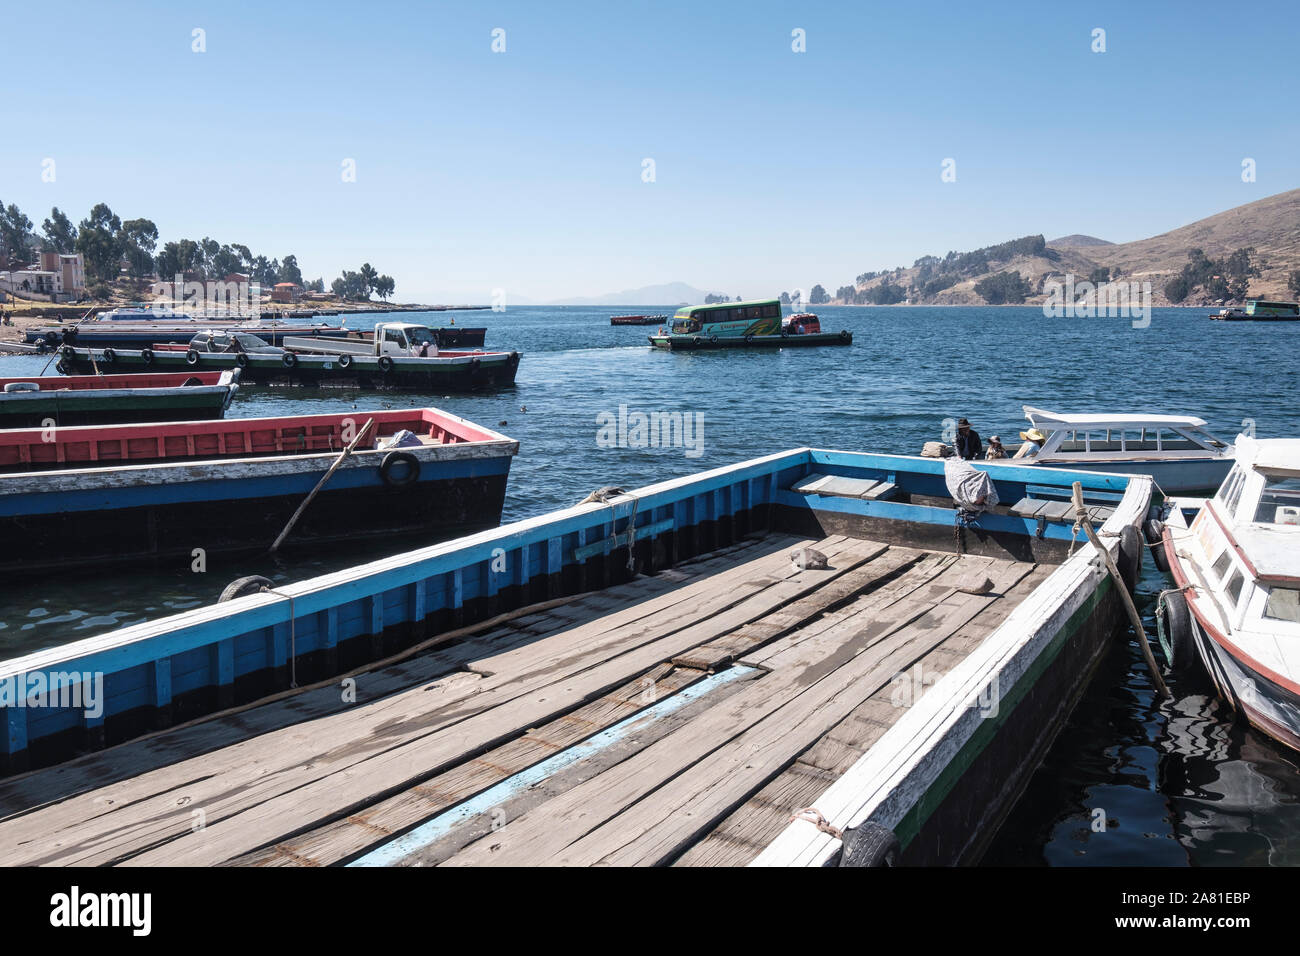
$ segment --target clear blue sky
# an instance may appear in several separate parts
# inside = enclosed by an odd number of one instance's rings
[[[166,239],[210,237],[272,256],[297,255],[305,274],[327,279],[366,260],[397,279],[397,299],[487,300],[492,288],[542,301],[678,280],[706,289],[755,297],[820,282],[832,291],[858,274],[1027,234],[1089,233],[1118,242],[1142,238],[1239,204],[1300,186],[1299,78],[1300,3],[1145,3],[638,3],[168,2],[11,4],[4,17],[5,146],[0,153],[0,201],[17,204],[39,225],[55,204],[78,221],[100,200],[124,218],[151,217]],[[1242,157],[1257,161],[1257,182],[1241,182]],[[941,183],[941,162],[954,158],[958,181]],[[1106,29],[1106,53],[1090,52],[1095,27]],[[506,53],[491,52],[492,29],[506,30]],[[357,182],[341,182],[343,159],[356,159]],[[791,52],[794,28],[806,30],[807,53]],[[190,52],[195,27],[206,30],[206,53]],[[41,162],[55,159],[56,182],[41,182]],[[646,157],[656,161],[656,183],[640,179]]]

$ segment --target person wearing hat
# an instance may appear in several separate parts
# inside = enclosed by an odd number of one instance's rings
[[[982,447],[979,435],[972,429],[968,420],[962,416],[957,423],[958,429],[955,444],[956,453],[962,460],[971,460],[981,457]]]
[[[985,455],[986,460],[992,460],[1003,459],[1007,457],[1006,453],[999,436],[994,435],[989,438],[989,445]]]
[[[1043,446],[1046,440],[1046,436],[1040,429],[1032,428],[1027,431],[1020,432],[1022,444],[1013,457],[1017,459],[1027,457],[1036,454]]]

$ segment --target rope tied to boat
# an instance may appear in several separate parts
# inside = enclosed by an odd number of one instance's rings
[[[807,807],[795,811],[790,817],[791,821],[801,821],[813,824],[819,831],[827,834],[840,841],[844,839],[844,831],[830,823],[819,810],[814,807]]]
[[[628,554],[627,569],[630,574],[635,575],[635,565],[636,517],[640,498],[616,486],[602,486],[589,494],[578,504],[595,503],[609,503],[613,516],[611,520],[612,534],[616,545],[618,536],[617,525],[617,503],[612,500],[619,497],[632,497],[631,511],[625,531],[628,537]]]

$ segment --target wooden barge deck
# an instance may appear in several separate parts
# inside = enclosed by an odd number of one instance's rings
[[[787,824],[792,811],[807,805],[891,727],[912,699],[961,662],[1052,569],[1045,565],[920,550],[837,536],[814,542],[778,534],[685,566],[677,573],[638,580],[509,622],[393,667],[356,675],[357,705],[342,703],[338,683],[126,745],[0,786],[0,863],[17,864],[329,865],[342,862],[414,864],[748,864]],[[797,570],[788,553],[808,543],[829,556],[829,570]],[[989,595],[964,594],[954,588],[987,578],[995,584]],[[456,806],[486,792],[469,811]],[[394,844],[392,837],[428,820]]]
[[[833,832],[869,821],[897,834],[906,864],[976,861],[1077,699],[1121,618],[1115,586],[1086,546],[1074,550],[1060,521],[990,513],[957,549],[937,461],[802,449],[659,485],[604,503],[591,504],[8,662],[0,662],[0,682],[39,671],[53,688],[102,671],[108,686],[99,715],[2,707],[9,770],[39,767],[0,782],[0,863],[52,865],[824,865],[837,857],[839,838],[791,815],[816,806]],[[1080,474],[1090,495],[1117,554],[1149,510],[1149,479]],[[996,471],[1003,494],[1051,495],[1029,470]],[[829,567],[800,569],[790,554],[807,545],[827,555]],[[59,762],[81,740],[82,755]]]

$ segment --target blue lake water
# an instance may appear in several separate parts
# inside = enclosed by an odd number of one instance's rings
[[[940,436],[945,417],[967,416],[980,434],[1016,438],[1025,403],[1056,411],[1142,411],[1199,414],[1220,437],[1232,438],[1249,419],[1261,437],[1294,436],[1300,381],[1300,324],[1211,323],[1207,310],[1157,309],[1148,328],[1134,328],[1128,319],[1047,319],[1039,308],[821,308],[824,328],[853,330],[853,347],[672,355],[648,349],[645,327],[610,327],[607,307],[543,307],[454,313],[457,324],[488,327],[487,346],[525,352],[515,388],[490,395],[457,396],[242,389],[228,414],[243,417],[432,404],[506,433],[522,443],[510,477],[504,521],[571,505],[602,484],[633,487],[797,446],[911,453]],[[1300,863],[1297,757],[1233,722],[1201,687],[1175,685],[1176,701],[1156,704],[1136,645],[1120,641],[991,849],[988,862],[1055,865]],[[70,641],[211,602],[230,579],[255,572],[286,582],[418,546],[419,541],[349,548],[345,554],[209,560],[206,575],[188,569],[72,572],[21,585],[0,582],[0,657]],[[630,412],[683,412],[702,424],[690,448],[609,448],[596,441],[603,414],[617,416],[622,405]],[[47,364],[44,356],[0,357],[0,376],[35,374]],[[1149,564],[1140,589],[1148,605],[1164,584]],[[400,319],[441,325],[454,314],[399,315]],[[1098,808],[1109,822],[1102,833],[1092,829]],[[372,324],[374,316],[351,318],[353,327]],[[266,528],[268,545],[280,529]]]

